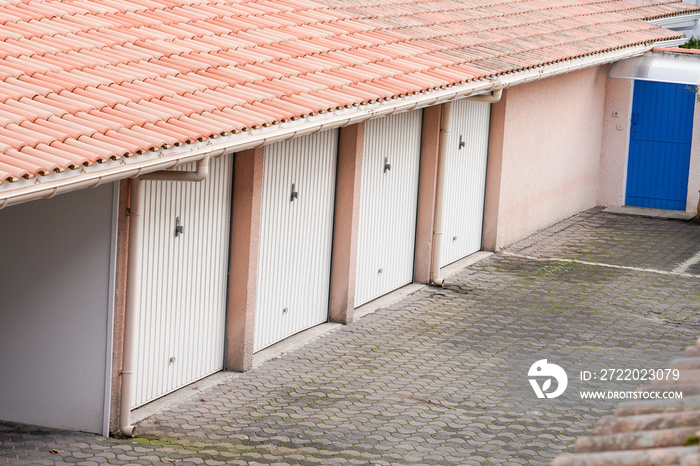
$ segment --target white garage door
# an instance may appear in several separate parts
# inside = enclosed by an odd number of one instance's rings
[[[137,335],[133,407],[143,404],[217,371],[223,368],[228,257],[230,228],[229,224],[232,176],[232,156],[224,156],[211,161],[210,176],[201,182],[144,181],[143,213],[144,217],[144,235],[141,268],[142,283]],[[182,170],[193,170],[195,165],[186,165]]]
[[[449,264],[481,249],[489,131],[490,111],[490,104],[480,102],[458,101],[453,104],[453,115],[446,155],[446,172],[443,222],[443,234],[440,266]]]
[[[262,196],[256,308],[254,339],[255,352],[298,332],[327,321],[328,314],[337,150],[337,130],[332,130],[271,145],[265,148]]]
[[[411,282],[413,275],[421,134],[422,111],[418,110],[369,121],[366,126],[362,173],[355,305],[358,306]]]

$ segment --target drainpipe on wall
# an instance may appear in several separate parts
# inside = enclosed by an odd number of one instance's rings
[[[502,96],[503,86],[498,86],[500,87],[495,88],[492,93],[479,95],[465,98],[464,100],[478,102],[492,103],[496,103],[500,101]]]
[[[209,154],[197,162],[196,169],[195,171],[177,171],[167,170],[159,171],[140,176],[140,180],[176,181],[183,182],[198,182],[203,180],[209,176],[209,163],[210,157],[222,155],[225,151],[218,151],[216,155]]]
[[[138,301],[140,297],[141,269],[139,260],[141,256],[143,230],[142,199],[143,195],[142,180],[180,181],[185,182],[198,182],[203,180],[209,175],[209,157],[222,155],[225,151],[221,150],[213,154],[208,154],[198,161],[196,171],[159,171],[141,176],[137,176],[131,179],[131,194],[129,212],[130,218],[127,275],[126,307],[124,322],[124,341],[120,409],[120,430],[126,437],[132,437],[136,435],[136,427],[131,422],[131,408],[133,381],[136,324],[138,316]]]
[[[440,133],[439,166],[437,185],[438,192],[437,193],[436,210],[434,230],[431,278],[431,284],[442,287],[445,280],[440,276],[441,248],[443,232],[443,209],[445,190],[446,163],[445,162],[452,118],[452,101],[443,104]],[[479,95],[467,98],[462,100],[489,103],[495,103],[501,100],[503,85],[498,85],[491,94]]]
[[[444,193],[445,189],[444,184],[446,169],[445,157],[447,150],[447,146],[449,139],[453,104],[451,101],[444,104],[442,110],[440,132],[440,144],[438,161],[439,165],[437,185],[438,189],[433,241],[433,248],[431,278],[431,282],[437,286],[443,286],[444,281],[440,274],[441,250],[442,237]]]
[[[130,222],[129,227],[129,237],[127,275],[127,287],[126,306],[124,322],[124,341],[120,408],[120,431],[128,437],[133,437],[136,433],[136,427],[130,423],[130,409],[132,396],[133,376],[133,363],[134,355],[136,319],[135,312],[137,308],[137,301],[140,294],[140,268],[136,258],[140,257],[141,247],[141,233],[143,229],[141,207],[141,181],[138,177],[131,180],[131,193],[129,211]]]

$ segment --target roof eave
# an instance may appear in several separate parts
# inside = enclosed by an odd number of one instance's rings
[[[668,48],[674,48],[684,44],[688,41],[688,39],[684,37],[685,38],[655,42],[653,47]]]
[[[650,23],[668,29],[672,29],[676,28],[683,29],[691,27],[700,19],[700,11],[691,13],[649,20],[647,21]]]
[[[105,163],[70,171],[0,185],[0,210],[8,206],[42,198],[50,198],[56,195],[138,176],[157,171],[173,168],[178,165],[197,161],[207,156],[217,156],[254,148],[308,134],[358,123],[374,118],[431,106],[467,97],[563,74],[644,54],[652,48],[651,43],[632,46],[589,55],[501,75],[491,79],[468,82],[450,87],[354,108],[345,109],[257,130],[209,139],[205,141],[151,152],[138,156]]]

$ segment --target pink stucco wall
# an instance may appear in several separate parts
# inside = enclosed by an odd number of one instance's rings
[[[603,124],[603,142],[601,148],[600,178],[598,196],[598,203],[602,206],[624,206],[625,196],[626,162],[629,148],[629,128],[630,124],[633,81],[627,79],[611,78],[607,80],[606,93],[606,99]]]
[[[493,178],[500,175],[490,168],[487,186],[487,203],[485,238],[485,248],[499,250],[575,213],[596,206],[606,79],[608,66],[588,69],[507,89],[505,98],[493,112],[491,146],[497,149],[490,153],[489,163],[501,172],[499,180]]]

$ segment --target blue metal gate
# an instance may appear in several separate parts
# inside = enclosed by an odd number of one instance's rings
[[[694,90],[689,85],[644,81],[635,81],[630,136],[630,142],[627,174],[626,205],[673,210],[685,210],[686,202],[695,98]]]

